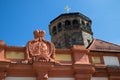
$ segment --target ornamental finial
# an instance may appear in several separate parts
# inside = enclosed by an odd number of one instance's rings
[[[69,8],[68,4],[65,8],[65,9],[68,14],[71,8]]]

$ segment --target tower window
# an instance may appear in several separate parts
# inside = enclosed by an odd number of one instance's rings
[[[62,31],[62,24],[60,23],[58,23],[58,32]]]
[[[55,25],[52,29],[52,31],[53,35],[57,34],[56,27]]]
[[[71,22],[68,20],[65,21],[65,26],[67,26],[71,25]]]
[[[78,23],[78,21],[77,20],[73,20],[72,23],[73,25],[77,25]]]
[[[85,23],[82,19],[82,25],[85,25]]]
[[[88,23],[85,24],[89,27],[90,27],[90,24]]]
[[[77,21],[76,19],[72,21],[73,27],[77,29],[79,28],[79,27],[78,23],[79,25],[78,20]]]

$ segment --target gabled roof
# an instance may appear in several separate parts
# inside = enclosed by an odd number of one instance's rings
[[[90,46],[87,48],[91,51],[99,51],[103,52],[101,51],[110,52],[120,52],[120,46],[112,43],[107,42],[102,40],[96,39],[94,39]]]

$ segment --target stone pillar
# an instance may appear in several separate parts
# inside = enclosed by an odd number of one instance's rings
[[[74,74],[75,80],[91,80],[92,75],[95,71],[95,69],[93,65],[91,64],[90,64],[89,60],[88,53],[87,49],[83,46],[74,45],[72,49],[73,53],[73,57],[74,61],[73,67],[75,75]]]
[[[87,56],[88,51],[84,46],[74,45],[72,48],[73,55],[74,63],[75,64],[90,64],[89,61],[88,54]]]

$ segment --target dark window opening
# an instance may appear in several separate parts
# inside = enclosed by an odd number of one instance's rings
[[[85,25],[85,23],[82,19],[82,25]]]
[[[85,24],[89,27],[90,27],[90,24],[88,23]]]
[[[52,30],[53,35],[57,34],[56,27],[55,25]]]
[[[65,29],[67,30],[71,30],[72,26],[71,28],[71,22],[68,20],[66,20],[65,23]]]
[[[77,20],[73,20],[72,23],[74,25],[78,25],[78,21]]]
[[[73,20],[72,23],[74,28],[77,29],[79,28],[79,25],[77,24],[79,24],[78,21],[79,20]]]
[[[65,21],[65,26],[67,26],[71,25],[71,22],[68,20]]]
[[[62,31],[62,24],[60,23],[58,23],[58,32]]]

